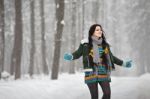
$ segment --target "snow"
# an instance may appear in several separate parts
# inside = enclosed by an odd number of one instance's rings
[[[1,74],[1,75],[3,79],[7,79],[10,75],[7,71],[3,71]]]
[[[65,25],[65,21],[63,19],[61,22],[62,25]]]
[[[48,76],[34,76],[33,79],[26,77],[25,77],[20,80],[6,80],[8,81],[2,80],[0,82],[0,99],[90,99],[90,93],[85,83],[84,85],[84,77],[83,73],[76,73],[75,75],[63,74],[60,75],[58,80],[50,80],[50,77]],[[150,81],[150,74],[145,74],[140,77],[112,77],[111,87],[112,95],[111,94],[112,98],[110,99],[150,99],[150,93],[149,95],[150,87],[149,85]],[[99,89],[99,99],[102,95],[102,92],[100,86]]]
[[[59,8],[59,4],[57,4],[56,8]]]

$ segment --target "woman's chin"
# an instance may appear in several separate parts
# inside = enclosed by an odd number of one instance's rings
[[[97,36],[97,38],[101,38],[103,36]]]
[[[98,39],[101,39],[101,37],[98,37]]]
[[[97,38],[101,38],[103,36],[99,35],[95,36],[97,35],[94,36]]]

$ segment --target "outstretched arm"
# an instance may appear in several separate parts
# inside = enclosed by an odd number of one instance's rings
[[[73,57],[73,60],[76,59],[80,58],[82,55],[83,45],[81,43],[79,47],[75,52],[72,53]]]
[[[122,66],[123,62],[124,61],[120,59],[113,55],[112,54],[113,60],[113,62],[118,65],[121,66]]]
[[[118,64],[116,65],[123,66],[129,68],[132,66],[132,60],[130,60],[124,61],[118,58],[111,53],[111,50],[110,52],[112,57],[113,63]]]

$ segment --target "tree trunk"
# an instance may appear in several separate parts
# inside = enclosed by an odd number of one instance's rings
[[[15,79],[19,79],[21,75],[21,62],[22,48],[22,16],[21,7],[22,3],[21,5],[21,0],[15,0],[15,11],[16,15],[15,20],[15,29],[14,46],[12,54],[12,59],[11,63],[12,62],[11,64],[13,68],[11,68],[12,70],[11,74],[12,73],[13,75],[15,69]]]
[[[44,0],[41,0],[40,2],[41,8],[40,6],[41,10],[41,14],[40,12],[41,16],[41,36],[42,42],[41,46],[42,52],[42,58],[43,72],[44,74],[48,74],[49,73],[48,68],[48,66],[46,60],[46,43],[45,38],[46,40],[45,36],[46,38],[45,33],[45,22],[44,18],[45,20],[44,15]]]
[[[150,58],[150,55],[147,55],[148,59],[147,57],[147,67],[146,65],[147,69],[147,72],[150,73],[150,60],[149,62]]]
[[[71,40],[71,52],[75,51],[76,37],[76,3],[77,1],[76,0],[72,0],[72,7],[71,5],[72,13],[72,25],[71,29],[72,27],[71,32],[72,30],[71,34],[71,38],[70,36]],[[73,60],[70,64],[69,68],[69,72],[70,74],[74,74],[75,72],[75,63]]]
[[[92,14],[92,18],[94,23],[97,23],[98,21],[99,9],[100,5],[99,4],[99,0],[94,0],[92,3],[92,11],[93,9]],[[100,23],[102,21],[101,19]],[[102,14],[101,15],[102,17]]]
[[[147,70],[147,72],[150,73],[150,60],[149,62],[150,58],[150,55],[148,54],[147,53],[149,53],[149,50],[146,50],[146,55],[147,59],[146,62],[147,60],[147,66],[146,64]],[[147,41],[150,42],[150,37],[148,35],[147,37]],[[150,24],[150,22],[148,23],[149,25],[147,25],[147,31],[148,29]],[[147,46],[147,49],[150,49],[150,46]],[[147,34],[148,34],[148,33],[147,32]],[[145,34],[145,36],[146,36],[146,35]]]
[[[35,28],[34,24],[35,20],[34,15],[35,17],[34,8],[35,8],[34,5],[34,0],[31,0],[30,3],[30,12],[31,10],[30,14],[30,18],[31,32],[31,43],[30,56],[30,60],[29,71],[29,75],[32,76],[33,74],[34,66],[34,62],[35,48]]]
[[[4,34],[4,0],[0,0],[0,80],[1,78],[1,73],[4,69],[4,50],[5,46],[4,43],[5,39]]]
[[[85,32],[84,34],[85,30],[85,4],[86,0],[82,0],[82,26],[83,38],[85,37]]]
[[[58,77],[59,63],[60,56],[61,42],[62,35],[63,29],[64,24],[62,23],[64,20],[64,9],[65,5],[64,4],[64,0],[55,0],[56,8],[56,19],[57,25],[55,37],[54,51],[53,66],[52,64],[53,68],[52,66],[52,72],[51,79],[57,79]]]

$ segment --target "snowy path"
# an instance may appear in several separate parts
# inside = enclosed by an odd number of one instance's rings
[[[41,77],[33,79],[34,80],[28,79],[24,79],[16,81],[0,81],[0,99],[90,99],[90,94],[87,87],[84,83],[83,74],[79,73],[75,75],[62,74],[59,78],[59,80],[55,81],[49,80],[49,78],[47,77]],[[110,99],[150,99],[150,85],[149,87],[150,81],[150,74],[145,74],[144,76],[137,78],[122,77],[116,78],[118,77],[112,77],[111,89],[112,91],[112,98]],[[102,94],[100,86],[99,88],[99,92],[100,98]]]

